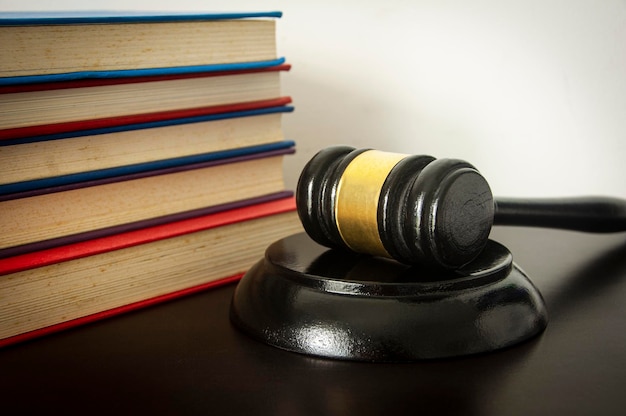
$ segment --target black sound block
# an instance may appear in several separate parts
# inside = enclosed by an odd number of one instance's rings
[[[525,274],[514,262],[509,249],[490,239],[481,255],[469,265],[455,271],[446,271],[409,266],[392,260],[330,249],[319,245],[303,233],[279,240],[268,247],[264,258],[249,270],[238,284],[231,303],[231,321],[242,331],[270,345],[295,352],[337,359],[369,361],[406,361],[457,356],[492,351],[517,344],[541,333],[547,324],[546,308],[541,295]]]

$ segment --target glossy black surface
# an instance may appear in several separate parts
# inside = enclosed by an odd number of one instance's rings
[[[369,363],[327,359],[289,352],[260,343],[233,327],[228,317],[235,284],[15,346],[0,350],[0,394],[3,414],[120,415],[124,414],[181,415],[359,415],[569,415],[623,415],[626,401],[626,233],[602,235],[519,227],[494,227],[491,238],[508,247],[543,295],[551,320],[543,334],[519,345],[489,353],[456,358],[397,363]]]
[[[491,241],[476,260],[464,268],[454,272],[412,267],[391,260],[363,255],[352,255],[320,246],[303,233],[277,241],[268,248],[264,259],[252,268],[239,283],[233,299],[231,314],[234,323],[248,334],[271,345],[296,352],[340,359],[375,361],[402,361],[457,356],[489,351],[514,345],[542,332],[547,322],[545,307],[540,294],[520,269],[513,263],[511,254],[504,246]]]

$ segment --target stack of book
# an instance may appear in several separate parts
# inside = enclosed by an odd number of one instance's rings
[[[284,189],[282,158],[294,151],[294,143],[283,138],[281,116],[293,110],[290,97],[280,95],[280,74],[290,68],[276,53],[275,24],[280,12],[236,14],[0,14],[0,41],[3,50],[0,79],[0,347],[237,280],[261,256],[270,242],[301,230],[291,192]]]

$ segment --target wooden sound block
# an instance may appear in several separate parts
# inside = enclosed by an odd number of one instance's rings
[[[543,331],[547,323],[546,309],[541,295],[522,270],[516,266],[508,249],[491,239],[480,256],[466,267],[455,271],[430,269],[406,265],[389,259],[349,253],[324,247],[316,243],[305,234],[297,234],[277,241],[269,246],[264,257],[238,283],[231,305],[231,321],[242,331],[270,345],[295,352],[337,359],[369,361],[406,361],[457,356],[491,351],[514,345],[535,336]]]

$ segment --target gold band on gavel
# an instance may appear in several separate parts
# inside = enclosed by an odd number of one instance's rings
[[[335,216],[338,229],[342,239],[349,248],[356,252],[367,253],[381,256],[390,257],[381,240],[378,229],[378,205],[382,186],[393,167],[408,155],[373,150],[369,150],[360,154],[351,161],[346,168],[338,184],[337,189],[335,209]]]

